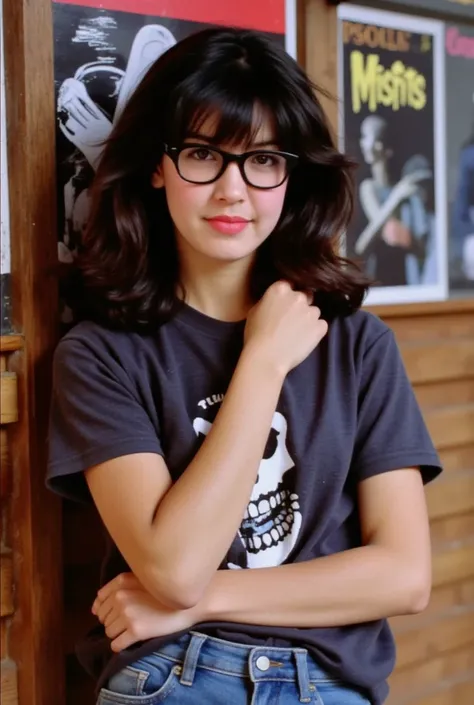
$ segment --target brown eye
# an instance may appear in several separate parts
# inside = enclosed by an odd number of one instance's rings
[[[261,166],[271,166],[275,163],[275,159],[270,155],[261,153],[263,154],[261,154],[255,155],[254,159],[257,164]]]
[[[213,154],[209,149],[205,148],[196,149],[190,150],[188,156],[199,161],[204,161],[213,158]]]

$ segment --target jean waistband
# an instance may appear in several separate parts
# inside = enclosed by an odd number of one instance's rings
[[[160,655],[181,664],[181,683],[192,686],[196,669],[201,668],[237,676],[249,678],[252,682],[285,680],[297,683],[300,693],[300,702],[309,702],[314,693],[315,688],[314,683],[335,680],[326,671],[319,667],[304,648],[286,648],[248,645],[231,642],[193,631],[172,642],[161,646],[158,651]]]

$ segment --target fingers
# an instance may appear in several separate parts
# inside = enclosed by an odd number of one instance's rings
[[[105,632],[108,638],[112,640],[115,639],[123,633],[127,629],[127,625],[125,620],[121,615],[117,615],[113,621],[109,625],[105,627]]]
[[[112,641],[111,646],[111,650],[115,653],[119,653],[133,644],[136,643],[137,639],[125,629],[119,636]]]
[[[97,615],[101,605],[107,598],[121,589],[132,589],[137,587],[138,581],[134,574],[130,572],[120,574],[107,583],[98,591],[96,599],[92,605],[92,612]]]
[[[97,609],[94,613],[97,617],[100,622],[106,626],[108,622],[109,624],[114,611],[114,596],[112,595],[104,601],[100,603]]]
[[[305,297],[305,301],[310,305],[312,305],[314,301],[314,290],[309,289],[303,290],[297,290],[291,282],[287,280],[279,280],[273,283],[270,288],[274,288],[276,292],[283,294],[287,294],[291,292],[296,295],[300,295],[301,300],[302,298],[301,294]]]

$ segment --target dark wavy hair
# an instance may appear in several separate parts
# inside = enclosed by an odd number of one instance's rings
[[[208,117],[217,117],[214,141],[221,144],[249,145],[258,127],[255,123],[255,105],[273,120],[278,148],[300,155],[299,163],[290,175],[283,210],[277,226],[258,250],[252,274],[252,293],[256,301],[273,281],[283,278],[291,282],[295,288],[315,291],[315,301],[327,319],[351,313],[361,306],[369,282],[355,264],[337,255],[336,246],[350,219],[353,207],[352,162],[337,150],[315,88],[299,65],[273,40],[255,31],[227,29],[206,29],[179,42],[153,64],[133,94],[107,142],[91,190],[91,213],[77,261],[74,309],[79,312],[78,318],[90,318],[110,327],[147,331],[168,320],[179,308],[180,272],[173,225],[163,189],[152,188],[151,177],[164,154],[164,143],[179,147],[190,132],[197,132]]]

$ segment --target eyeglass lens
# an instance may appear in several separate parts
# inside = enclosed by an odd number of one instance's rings
[[[182,149],[179,155],[178,162],[178,170],[183,178],[191,182],[200,183],[212,182],[218,176],[222,170],[224,159],[220,153],[208,147],[199,148],[195,147]],[[248,182],[256,187],[269,188],[278,186],[285,180],[287,173],[287,162],[284,156],[263,151],[251,155],[244,161],[243,166],[244,172]]]

